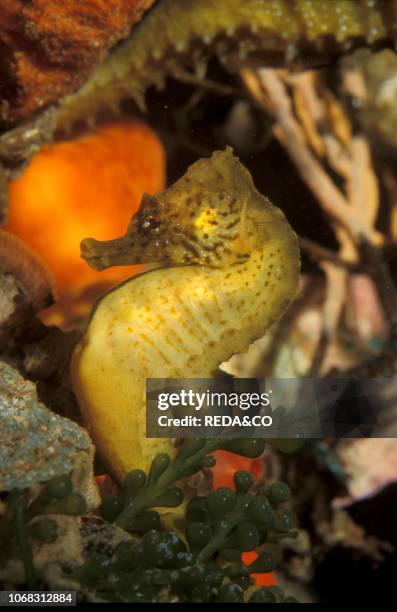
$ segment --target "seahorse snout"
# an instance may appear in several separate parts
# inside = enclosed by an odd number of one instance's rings
[[[139,251],[128,238],[126,236],[112,240],[106,241],[101,241],[91,238],[87,238],[82,241],[80,245],[81,253],[81,257],[88,263],[90,267],[97,271],[101,271],[115,265],[126,265],[140,263]]]

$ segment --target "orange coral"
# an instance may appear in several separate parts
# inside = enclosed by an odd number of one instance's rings
[[[46,148],[36,155],[21,176],[10,184],[9,218],[7,228],[27,242],[47,263],[55,278],[60,295],[76,293],[91,283],[106,282],[117,282],[135,273],[138,266],[112,268],[102,273],[94,272],[80,257],[79,243],[83,238],[92,235],[101,239],[110,239],[123,233],[132,215],[138,209],[143,192],[154,193],[164,188],[165,178],[165,158],[163,148],[157,136],[142,122],[116,122],[73,141],[59,143]]]

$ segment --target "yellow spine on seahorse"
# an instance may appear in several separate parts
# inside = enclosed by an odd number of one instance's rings
[[[97,270],[116,264],[154,262],[163,266],[127,281],[104,296],[97,305],[72,359],[72,381],[83,415],[99,450],[114,476],[120,480],[133,467],[147,469],[154,454],[160,451],[173,452],[170,439],[146,439],[145,383],[147,378],[208,378],[215,374],[220,364],[235,353],[243,351],[280,318],[297,293],[299,276],[299,255],[296,236],[281,211],[256,190],[250,174],[228,148],[192,165],[183,177],[166,191],[154,196],[145,196],[124,237],[106,243],[87,238],[82,245],[82,256]]]

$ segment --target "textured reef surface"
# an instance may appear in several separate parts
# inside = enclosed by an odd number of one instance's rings
[[[3,0],[1,4],[0,21],[0,119],[7,123],[26,118],[39,109],[79,87],[103,58],[110,47],[127,34],[129,29],[153,2],[152,0],[76,0]]]
[[[93,446],[86,432],[73,422],[54,414],[38,401],[35,386],[29,381],[24,380],[17,371],[5,363],[0,363],[0,491],[29,487],[39,482],[46,481],[56,476],[70,472],[83,463],[92,463],[93,453]]]

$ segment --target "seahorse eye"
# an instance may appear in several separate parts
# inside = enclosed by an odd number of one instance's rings
[[[146,231],[149,230],[154,230],[158,229],[160,225],[160,221],[154,217],[152,216],[147,216],[142,223],[141,228]]]

